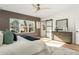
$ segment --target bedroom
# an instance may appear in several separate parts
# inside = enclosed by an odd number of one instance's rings
[[[3,55],[70,55],[77,54],[78,56],[79,52],[79,48],[78,50],[79,46],[78,47],[79,43],[78,36],[79,35],[78,31],[79,26],[78,22],[79,16],[78,18],[79,9],[79,5],[77,4],[0,4],[0,35],[1,33],[0,37],[3,37],[1,38],[0,39],[1,40],[3,41],[0,41],[1,46],[0,49],[0,54]],[[17,36],[17,42],[15,38],[15,37]],[[61,21],[58,21],[59,20]]]

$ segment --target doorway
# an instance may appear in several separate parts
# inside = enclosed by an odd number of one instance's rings
[[[46,20],[46,33],[45,37],[50,38],[52,38],[52,34],[53,28],[53,20],[51,18],[50,20]]]
[[[41,36],[46,38],[50,38],[51,40],[52,36],[53,26],[53,19],[48,19],[50,20],[45,20],[41,22]]]
[[[78,44],[79,46],[79,20],[77,18],[76,20],[75,25],[76,28],[75,32],[76,36],[75,44]]]

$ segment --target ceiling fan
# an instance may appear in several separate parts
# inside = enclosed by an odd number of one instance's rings
[[[32,5],[36,10],[36,12],[41,10],[48,9],[50,8],[42,8],[40,4],[32,4]]]

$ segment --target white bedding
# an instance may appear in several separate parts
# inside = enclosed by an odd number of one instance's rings
[[[47,48],[43,41],[40,40],[32,41],[27,40],[19,36],[17,36],[18,40],[18,41],[11,44],[7,45],[0,46],[0,55],[30,55],[35,54]]]

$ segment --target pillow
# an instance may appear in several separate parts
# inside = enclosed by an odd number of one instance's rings
[[[13,33],[14,37],[14,39],[12,40],[17,41],[17,35]]]
[[[9,44],[13,43],[13,39],[14,39],[13,33],[9,31],[5,31],[4,34],[3,43],[5,44]]]
[[[0,31],[0,45],[4,44],[3,43],[3,33],[4,32]]]
[[[40,39],[34,37],[25,35],[22,35],[20,36],[31,41],[38,40]]]

